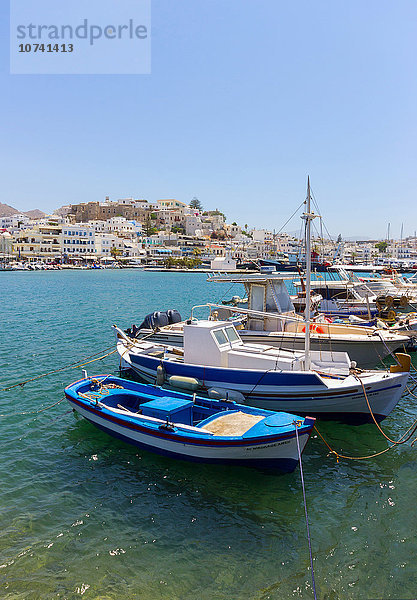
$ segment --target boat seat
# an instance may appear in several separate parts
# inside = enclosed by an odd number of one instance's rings
[[[200,424],[201,429],[206,430],[218,436],[241,436],[254,426],[254,425],[266,417],[263,415],[252,415],[241,412],[232,411],[228,411],[205,423],[207,424]]]

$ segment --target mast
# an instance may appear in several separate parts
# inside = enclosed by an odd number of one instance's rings
[[[306,212],[301,216],[306,222],[306,233],[305,237],[306,253],[306,297],[305,320],[305,370],[309,370],[311,365],[310,354],[310,330],[311,308],[311,222],[317,215],[311,212],[311,205],[310,182],[308,175],[306,206]]]

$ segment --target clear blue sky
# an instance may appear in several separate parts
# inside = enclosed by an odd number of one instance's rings
[[[49,212],[63,204],[132,196],[150,199],[175,198],[187,202],[196,195],[207,209],[222,208],[230,222],[279,229],[304,197],[307,173],[331,234],[385,237],[389,221],[392,235],[399,237],[403,221],[405,236],[417,230],[417,2],[413,0],[307,0],[153,0],[152,7],[152,75],[48,76],[9,75],[8,8],[1,3],[1,192],[0,201],[26,211],[36,207]],[[297,220],[286,229],[298,230]]]

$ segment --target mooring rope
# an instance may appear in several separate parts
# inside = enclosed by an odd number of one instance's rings
[[[301,453],[300,449],[298,433],[298,428],[297,422],[294,422],[296,435],[299,463],[301,478],[304,506],[308,543],[310,560],[313,591],[314,595],[314,599],[317,600],[315,585],[314,569],[310,535],[308,515],[307,508],[305,488],[303,472],[302,463]]]
[[[53,404],[38,410],[34,411],[26,411],[22,412],[10,413],[0,414],[0,417],[10,417],[24,415],[33,414],[37,414],[48,410],[58,405],[66,399],[65,396]]]
[[[379,452],[364,456],[357,457],[344,455],[334,450],[333,449],[314,424],[314,428],[319,436],[327,447],[330,453],[335,455],[338,463],[339,458],[350,460],[364,460],[376,457],[387,452],[396,446],[401,445],[409,441],[417,429],[417,418],[412,424],[398,440],[393,440],[388,436],[387,436],[378,423],[373,413],[363,382],[359,376],[355,375],[362,385],[363,392],[366,400],[369,411],[374,422],[381,433],[392,445]],[[415,438],[410,445],[412,445],[416,442],[417,438]],[[413,394],[414,397],[417,397]]]
[[[52,374],[58,373],[68,369],[74,369],[79,368],[91,363],[102,360],[117,352],[117,346],[115,349],[113,344],[111,347],[107,348],[88,356],[83,359],[83,362],[76,361],[58,369],[52,370],[23,381],[15,383],[0,390],[0,392],[8,391],[16,387],[23,386],[30,382],[32,382]],[[139,339],[127,342],[128,346],[126,351],[132,348],[135,344],[135,342],[140,342],[154,335],[156,331],[155,330]],[[104,355],[97,357],[97,354],[101,354],[105,351]]]
[[[68,369],[73,369],[81,367],[96,361],[102,360],[107,357],[113,354],[117,351],[117,348],[99,357],[91,360],[85,360],[98,355],[96,354],[101,354],[104,350],[93,354],[87,357],[83,362],[79,363],[78,361],[65,366],[58,369],[52,370],[34,377],[11,385],[4,388],[0,389],[0,392],[8,391],[16,387],[20,386],[22,387],[28,383],[40,379],[49,375],[58,373]]]

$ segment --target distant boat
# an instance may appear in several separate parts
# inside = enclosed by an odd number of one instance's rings
[[[138,383],[107,375],[81,379],[65,388],[65,395],[71,406],[94,425],[115,437],[153,452],[174,458],[194,461],[277,469],[287,472],[293,471],[297,465],[298,459],[297,434],[301,453],[308,440],[315,422],[314,418],[302,418],[292,414],[264,410],[240,405],[230,401],[208,399]]]

